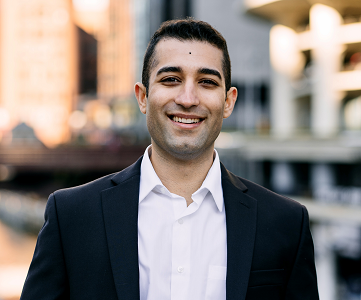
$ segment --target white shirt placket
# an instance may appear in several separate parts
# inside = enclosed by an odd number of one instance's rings
[[[172,244],[172,261],[171,284],[171,300],[183,300],[188,298],[187,292],[189,291],[190,277],[191,272],[190,268],[191,250],[191,231],[190,222],[187,222],[187,216],[183,216],[174,221],[173,225]],[[185,199],[180,197],[182,199],[173,199],[175,211],[179,207],[177,201],[184,201],[185,204]]]

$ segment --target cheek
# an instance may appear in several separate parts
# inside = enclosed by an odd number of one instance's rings
[[[164,122],[165,122],[165,116],[163,110],[163,106],[158,104],[160,103],[156,101],[149,101],[147,104],[147,112],[146,117],[148,128],[153,130],[154,131],[159,129],[156,129],[162,127]]]
[[[148,98],[147,107],[147,114],[152,114],[156,113],[159,109],[159,101],[154,97],[149,98],[151,97]]]
[[[203,90],[201,95],[201,99],[203,99],[203,104],[207,107],[210,112],[218,114],[221,112],[223,115],[223,111],[225,106],[225,97],[223,92],[219,91],[216,92],[211,90]]]
[[[147,112],[146,116],[148,128],[151,128],[156,127],[158,122],[157,123],[156,111],[152,105],[149,105],[147,108]]]
[[[220,102],[219,97],[217,100],[210,103],[209,102],[208,108],[211,113],[212,114],[214,118],[218,118],[223,119],[224,108],[225,106],[223,102]]]
[[[160,91],[159,89],[153,88],[150,92],[148,97],[147,108],[147,109],[151,109],[153,112],[156,111],[161,111],[166,104],[167,94],[163,92],[165,91]]]

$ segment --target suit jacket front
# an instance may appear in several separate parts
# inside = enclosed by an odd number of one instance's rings
[[[75,299],[139,300],[138,237],[137,221],[138,213],[140,170],[141,158],[136,163],[121,172],[104,177],[84,185],[55,192],[49,198],[45,214],[45,222],[39,234],[35,252],[23,290],[21,300]],[[227,300],[274,300],[278,299],[297,300],[317,300],[318,297],[312,238],[309,229],[309,221],[307,211],[303,206],[296,202],[276,194],[264,188],[230,173],[222,166],[222,184],[225,204],[227,233],[227,269],[226,290]]]

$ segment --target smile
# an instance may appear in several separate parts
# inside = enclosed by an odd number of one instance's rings
[[[199,118],[181,118],[176,116],[172,116],[171,119],[175,122],[187,124],[198,123],[202,120]]]

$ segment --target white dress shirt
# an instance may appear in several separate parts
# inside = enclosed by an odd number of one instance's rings
[[[169,192],[162,183],[154,170],[148,154],[149,146],[146,150],[142,162],[141,167],[139,201],[138,236],[140,300],[226,300],[226,269],[227,261],[226,224],[219,157],[216,151],[214,161],[202,185],[192,196],[193,202],[187,207],[185,198]]]

